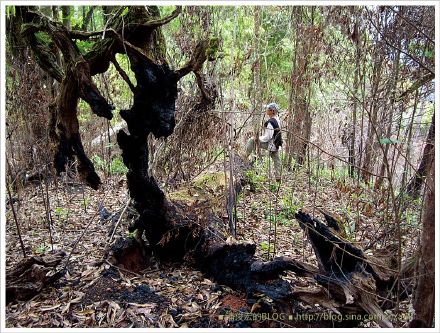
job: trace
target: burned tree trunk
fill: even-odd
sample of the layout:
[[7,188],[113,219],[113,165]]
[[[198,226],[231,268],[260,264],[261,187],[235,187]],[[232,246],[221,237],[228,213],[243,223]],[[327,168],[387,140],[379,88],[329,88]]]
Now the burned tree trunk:
[[[185,220],[177,211],[174,205],[170,204],[152,176],[148,174],[148,156],[147,135],[152,132],[156,137],[169,136],[173,131],[175,123],[174,117],[177,94],[177,83],[179,79],[191,72],[195,72],[200,86],[202,82],[198,73],[206,60],[213,60],[220,41],[215,38],[201,41],[195,49],[189,62],[180,70],[173,70],[166,64],[164,39],[159,28],[180,14],[180,7],[167,17],[161,19],[158,7],[139,7],[133,6],[125,13],[123,7],[114,7],[106,26],[106,31],[88,32],[70,30],[60,23],[51,20],[32,8],[25,7],[23,36],[28,42],[40,67],[61,84],[57,97],[50,108],[51,114],[50,133],[56,146],[54,165],[59,173],[64,171],[67,163],[75,158],[78,162],[78,170],[84,181],[96,190],[101,182],[92,163],[85,154],[80,136],[76,109],[79,98],[87,102],[95,114],[111,120],[113,107],[104,99],[92,81],[92,75],[106,71],[112,61],[123,79],[127,81],[134,95],[134,102],[132,108],[120,112],[123,119],[127,122],[128,134],[123,131],[118,132],[118,142],[122,150],[123,160],[129,170],[127,176],[130,194],[140,217],[136,223],[136,228],[146,232],[147,238],[152,247],[163,253],[163,249],[158,244],[169,231],[176,228],[176,221]],[[116,61],[115,53],[126,53],[130,60],[131,68],[135,75],[137,86],[133,85]],[[94,42],[92,49],[85,54],[80,53],[75,40],[90,40]],[[59,65],[56,55],[59,49],[63,55],[63,63]],[[185,225],[184,229],[192,232],[192,228]],[[206,91],[201,86],[204,96]]]
[[[86,155],[81,141],[77,116],[77,105],[80,98],[89,104],[93,112],[97,115],[108,119],[112,119],[113,106],[108,103],[100,93],[92,80],[92,76],[107,71],[111,62],[115,65],[122,78],[127,81],[128,77],[115,60],[116,53],[126,53],[130,50],[129,56],[133,66],[133,70],[147,70],[139,76],[148,77],[149,73],[146,67],[145,62],[154,63],[149,57],[159,62],[164,62],[164,53],[159,51],[163,37],[157,28],[168,22],[179,14],[180,8],[176,9],[169,17],[159,18],[159,11],[157,7],[146,8],[133,6],[123,15],[124,7],[114,7],[114,11],[106,25],[107,31],[87,32],[70,30],[60,23],[51,20],[37,11],[30,7],[23,7],[23,16],[22,34],[30,46],[37,62],[50,76],[60,83],[60,87],[54,103],[50,107],[51,118],[50,125],[50,134],[55,146],[55,155],[54,164],[58,173],[65,171],[67,163],[72,161],[76,158],[78,162],[78,171],[83,180],[91,187],[95,189],[99,188],[100,180],[94,169],[93,165]],[[76,44],[76,40],[90,40],[94,43],[92,48],[89,52],[82,54]],[[63,55],[63,60],[61,65],[56,55],[59,50]],[[179,74],[174,73],[175,83]],[[124,28],[124,39],[120,36]],[[128,82],[131,89],[135,90],[132,84]],[[169,100],[174,98],[177,96],[169,96]],[[145,93],[132,91],[136,94]],[[155,111],[152,116],[159,113]]]
[[[61,24],[52,20],[36,11],[24,8],[24,23],[22,29],[22,34],[29,44],[40,67],[44,70],[54,79],[60,83],[58,95],[50,107],[51,118],[49,132],[55,146],[55,153],[54,164],[58,173],[65,171],[67,163],[74,160],[75,155],[78,161],[78,170],[81,177],[90,187],[97,189],[100,183],[99,177],[96,173],[93,164],[86,155],[81,141],[77,116],[77,105],[80,97],[87,102],[96,115],[111,119],[113,108],[100,93],[92,80],[90,66],[81,53],[76,45],[69,36],[70,32]],[[63,54],[63,64],[59,64],[56,54],[58,48]]]

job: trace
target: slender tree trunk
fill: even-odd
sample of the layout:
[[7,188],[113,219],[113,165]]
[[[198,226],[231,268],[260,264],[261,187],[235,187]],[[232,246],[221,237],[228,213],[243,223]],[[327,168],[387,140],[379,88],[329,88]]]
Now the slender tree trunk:
[[431,123],[425,146],[423,152],[422,158],[416,173],[415,173],[407,187],[407,193],[415,198],[421,195],[420,194],[424,179],[426,178],[428,174],[429,168],[434,158],[435,131],[435,123],[434,114],[433,114]]
[[310,102],[312,90],[312,87],[310,83],[308,87],[308,92],[307,99],[305,103],[305,109],[307,110],[305,114],[305,118],[304,120],[302,137],[307,141],[302,141],[301,140],[302,144],[301,150],[299,155],[303,160],[306,155],[308,146],[308,142],[310,141],[311,136],[312,120],[312,116],[310,108]]
[[69,17],[70,15],[70,6],[63,6],[61,7],[62,13],[62,22],[65,27],[69,29],[70,29],[71,24],[70,21],[71,21]]
[[310,14],[311,18],[309,25],[300,27],[296,50],[297,54],[302,56],[296,56],[296,88],[294,100],[294,107],[293,126],[291,134],[291,140],[294,144],[292,146],[292,152],[298,164],[303,165],[306,155],[308,143],[307,141],[310,137],[310,133],[312,124],[310,105],[312,90],[312,80],[311,65],[316,57],[316,51],[320,38],[319,33],[314,25],[314,21],[315,7],[312,7]]
[[52,19],[53,17],[54,21],[58,21],[59,19],[59,7],[57,6],[52,6]]
[[371,177],[371,170],[373,166],[374,153],[376,144],[376,140],[375,133],[374,129],[377,128],[378,104],[378,90],[380,81],[382,64],[382,56],[374,61],[372,83],[371,103],[369,107],[370,110],[368,116],[369,118],[366,143],[365,148],[365,156],[363,166],[362,178],[364,182],[369,182]]
[[[360,136],[360,142],[358,151],[359,153],[359,157],[357,161],[358,173],[358,183],[361,178],[362,174],[361,170],[363,162],[364,156],[364,137],[365,111],[367,106],[366,99],[366,80],[367,62],[366,58],[367,56],[367,52],[363,51],[362,60],[361,65],[362,63],[362,74],[360,75],[361,103],[361,113]],[[365,46],[367,35],[363,34],[364,37],[362,46]]]
[[255,36],[254,41],[254,52],[253,77],[253,89],[252,87],[253,95],[253,104],[252,127],[254,135],[257,135],[259,131],[260,120],[261,116],[261,107],[262,103],[261,96],[261,70],[260,47],[260,42],[261,12],[261,6],[254,6],[254,32]]
[[411,154],[412,146],[413,132],[414,120],[417,109],[417,107],[419,103],[419,90],[416,90],[414,100],[413,112],[412,113],[410,122],[409,126],[407,130],[408,132],[406,142],[407,142],[406,155],[401,182],[401,189],[404,189],[405,185],[407,181],[407,176],[409,168],[409,161],[411,161]]
[[433,323],[435,308],[435,221],[435,194],[434,190],[435,168],[435,162],[433,157],[428,167],[430,171],[428,177],[430,186],[427,188],[424,207],[423,219],[422,223],[423,227],[420,244],[421,244],[420,253],[420,257],[418,265],[418,279],[413,300],[413,307],[415,311],[414,317],[409,326],[412,327],[432,327]]
[[295,97],[297,94],[297,64],[298,46],[299,42],[298,37],[298,25],[300,21],[299,7],[295,6],[292,8],[291,19],[292,25],[291,29],[292,31],[292,38],[294,49],[292,60],[292,69],[290,81],[289,108],[288,106],[287,124],[286,122],[285,126],[287,129],[287,135],[284,165],[290,170],[291,168],[294,152],[295,137],[294,136],[294,123],[295,103]]
[[360,61],[361,53],[359,39],[359,35],[358,26],[359,24],[357,15],[352,37],[356,47],[356,56],[355,67],[354,82],[353,89],[354,87],[353,96],[352,127],[350,135],[349,154],[349,174],[353,179],[355,176],[355,167],[356,163],[355,154],[356,138],[357,116],[358,98],[358,94],[360,78]]
[[[392,71],[392,78],[390,82],[387,87],[387,93],[389,97],[389,101],[388,106],[389,110],[387,122],[388,122],[388,125],[386,133],[386,138],[390,138],[391,136],[393,126],[394,106],[395,106],[397,85],[399,71],[400,59],[401,50],[397,50],[394,55],[394,59]],[[384,178],[383,177],[385,173],[386,169],[386,164],[385,159],[388,159],[388,153],[390,146],[389,144],[385,144],[384,154],[382,158],[382,163],[380,167],[379,177],[376,179],[375,186],[376,189],[381,187]],[[401,44],[400,40],[398,43],[399,47]],[[385,113],[387,110],[384,110]]]
[[87,6],[85,6],[83,8],[83,21],[81,26],[81,30],[83,31],[87,31],[90,24],[92,20],[95,7],[93,6],[88,6],[89,7],[87,12],[85,12]]
[[[290,138],[291,146],[289,146],[290,153],[295,159],[298,164],[302,166],[304,157],[299,154],[303,143],[300,137],[302,136],[306,110],[305,109],[304,93],[305,89],[304,87],[305,83],[305,75],[304,71],[307,65],[305,59],[306,55],[297,58],[295,74],[296,79],[295,83],[296,87],[294,91],[295,97],[294,95],[292,111],[293,115],[291,129]],[[298,41],[296,53],[302,54],[305,48],[302,41]]]

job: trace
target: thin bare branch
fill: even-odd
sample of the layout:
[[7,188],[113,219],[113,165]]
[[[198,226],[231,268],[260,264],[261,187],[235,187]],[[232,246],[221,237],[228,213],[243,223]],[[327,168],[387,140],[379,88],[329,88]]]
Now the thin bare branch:
[[429,73],[417,81],[409,88],[398,97],[397,101],[412,93],[427,83],[433,80],[435,77],[434,73]]
[[191,58],[185,66],[175,72],[180,79],[191,72],[195,72],[200,70],[206,60],[215,60],[215,53],[216,53],[220,43],[220,40],[217,38],[210,38],[212,39],[203,40],[198,43],[193,52]]
[[182,6],[176,6],[176,9],[168,16],[160,19],[147,22],[142,24],[134,23],[130,23],[126,24],[126,27],[138,26],[139,27],[154,29],[159,27],[168,23],[178,16],[181,12],[182,10]]
[[142,49],[138,47],[123,39],[121,35],[116,31],[114,29],[110,29],[106,31],[107,34],[111,34],[120,44],[126,48],[126,51],[132,52],[134,54],[151,63],[154,63],[154,61],[144,53]]
[[115,58],[114,57],[111,61],[120,75],[127,84],[132,92],[134,93],[136,92],[136,88],[133,84],[125,71],[121,68],[119,64]]
[[434,69],[424,63],[415,57],[398,46],[397,46],[392,43],[386,38],[381,30],[374,22],[368,9],[367,8],[368,17],[370,22],[376,30],[380,35],[383,41],[383,42],[392,48],[399,51],[404,54],[406,55],[415,62],[421,67],[428,71],[430,73],[434,75],[435,75]]
[[391,10],[404,21],[412,27],[419,33],[423,35],[431,44],[435,45],[435,41],[430,37],[422,30],[409,20],[403,15],[398,11],[392,8],[394,7],[391,6],[387,7]]

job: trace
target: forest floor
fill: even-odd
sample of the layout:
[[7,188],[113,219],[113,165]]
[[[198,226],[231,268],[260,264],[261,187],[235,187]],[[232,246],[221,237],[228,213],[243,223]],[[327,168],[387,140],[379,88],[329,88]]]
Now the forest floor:
[[[250,312],[252,307],[246,303],[246,295],[205,278],[202,273],[184,264],[164,265],[155,262],[144,271],[135,274],[115,267],[103,259],[109,248],[108,240],[116,225],[116,219],[103,220],[98,211],[100,204],[110,213],[120,211],[126,206],[128,198],[125,176],[114,175],[104,179],[103,187],[96,192],[81,185],[71,185],[59,181],[57,187],[52,183],[48,188],[53,226],[53,248],[63,250],[69,254],[73,245],[89,223],[89,227],[71,256],[67,273],[51,287],[47,288],[27,302],[13,302],[6,306],[6,327],[271,327],[331,327],[332,323],[293,321],[288,324],[272,321],[247,321],[241,314]],[[387,213],[387,201],[382,194],[343,177],[332,178],[330,173],[317,175],[304,169],[294,172],[286,172],[279,187],[268,178],[265,166],[260,164],[249,175],[253,184],[252,192],[248,184],[240,195],[237,207],[237,240],[250,241],[257,245],[257,256],[265,260],[278,256],[284,256],[317,265],[312,249],[293,215],[300,208],[304,208],[321,219],[320,208],[338,215],[343,223],[347,239],[366,251],[367,255],[392,253],[394,248],[387,246],[393,239],[391,211]],[[51,250],[46,213],[43,202],[44,186],[34,184],[23,188],[15,205],[27,254],[43,254]],[[6,269],[21,261],[22,254],[10,208],[8,206],[6,236]],[[417,245],[413,243],[418,229],[418,212],[412,210],[403,226],[403,259],[412,255]],[[227,226],[227,212],[221,208],[224,203],[225,184],[220,182],[208,189],[218,200],[220,207],[217,211]],[[288,273],[284,278],[297,287],[314,288],[314,282]],[[129,223],[124,214],[113,238],[132,236],[126,230]],[[409,314],[409,300],[401,302],[401,312]],[[218,163],[209,173],[223,172],[223,163]],[[319,304],[313,310],[309,305],[298,304],[305,309],[319,311]],[[362,326],[377,327],[376,322],[364,322]],[[396,326],[402,326],[405,321],[392,320]],[[199,193],[189,192],[196,201]]]

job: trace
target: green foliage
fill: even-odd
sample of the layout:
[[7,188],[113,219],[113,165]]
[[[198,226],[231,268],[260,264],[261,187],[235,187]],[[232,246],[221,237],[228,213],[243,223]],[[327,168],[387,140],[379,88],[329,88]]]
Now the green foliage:
[[99,156],[95,154],[95,155],[92,156],[91,160],[93,163],[96,169],[100,170],[104,170],[106,166],[105,161]]
[[39,255],[43,255],[44,254],[51,249],[50,248],[50,247],[44,244],[40,244],[37,248],[34,249],[34,252]]
[[250,183],[252,188],[257,191],[262,189],[262,188],[265,178],[263,175],[257,173],[255,169],[252,168],[246,172],[246,177],[249,182]]
[[52,40],[48,33],[41,31],[39,31],[35,33],[35,36],[38,42],[47,46],[49,46],[52,42]]
[[66,20],[70,22],[70,24],[73,28],[74,29],[78,29],[82,26],[84,18],[82,14],[83,12],[83,6],[67,6],[65,7],[70,7],[69,10],[68,14],[65,18],[63,15],[64,14],[62,10],[60,12],[62,20]]
[[[121,158],[119,157],[113,157],[110,164],[109,170],[111,175],[125,175],[128,171],[128,169],[124,164]],[[93,155],[91,159],[97,169],[102,171],[106,171],[108,170],[108,166],[106,162],[99,156],[97,155]]]
[[[269,246],[269,243],[266,241],[264,241],[259,244],[259,245],[262,250],[265,251],[273,252],[274,250],[274,245],[272,242]],[[270,250],[269,248],[270,246]]]
[[296,212],[304,206],[304,201],[300,200],[294,195],[293,191],[285,194],[281,199],[282,208],[281,215],[284,218],[290,220],[294,219],[295,217]]
[[411,228],[419,228],[420,226],[419,212],[412,210],[409,209],[405,210],[404,218],[403,220],[404,226]]
[[424,56],[428,58],[433,58],[434,53],[433,50],[434,49],[427,49],[426,51],[425,49]]
[[123,11],[121,12],[120,16],[123,17],[127,15],[129,11],[129,7],[125,7]]
[[220,55],[221,56],[223,56],[219,54],[220,39],[217,37],[212,37],[209,39],[208,46],[205,52],[208,59],[209,60],[213,60]]
[[6,11],[6,15],[8,19],[12,16],[15,16],[16,14],[16,7],[14,6],[5,6]]
[[68,219],[70,214],[70,210],[66,208],[61,207],[57,207],[54,209],[54,213],[58,222],[65,223],[66,223]]
[[280,184],[278,183],[270,183],[269,186],[269,191],[273,192],[274,193],[275,193],[279,190]]
[[117,174],[121,175],[125,175],[128,171],[128,169],[124,164],[121,158],[113,158],[110,167],[110,173],[114,175]]
[[399,143],[402,141],[392,138],[383,138],[379,139],[379,141],[381,144],[394,144]]
[[325,179],[331,180],[333,174],[333,179],[340,180],[347,178],[348,178],[349,174],[348,172],[348,168],[344,166],[342,167],[336,167],[332,170],[333,169],[324,166],[320,166],[318,177],[321,177]]
[[356,230],[356,219],[357,213],[353,211],[350,205],[346,205],[346,214],[348,217],[348,223],[344,223],[344,227],[347,240],[352,241],[353,239],[354,234]]
[[92,113],[89,106],[86,102],[81,99],[80,98],[78,105],[78,111],[77,115],[80,126],[83,126],[88,123],[92,120]]
[[[116,57],[117,62],[118,62],[121,67],[127,74],[131,82],[135,85],[137,84],[136,78],[134,74],[131,70],[130,66],[130,62],[128,56],[124,54],[117,54]],[[115,70],[113,66],[112,68]]]
[[289,227],[293,225],[294,223],[293,219],[289,219],[284,217],[281,215],[280,215],[277,222],[282,225],[286,227]]
[[425,137],[429,131],[429,127],[430,127],[432,121],[432,117],[434,113],[435,108],[435,104],[433,103],[427,103],[426,108],[425,106],[425,111],[422,116],[421,123],[422,132]]
[[90,197],[84,197],[83,202],[84,209],[86,210],[88,206],[89,206],[91,201]]
[[76,44],[81,54],[85,54],[91,50],[95,43],[95,42],[87,40],[76,40]]

